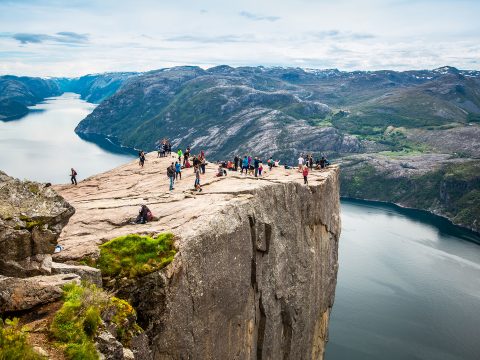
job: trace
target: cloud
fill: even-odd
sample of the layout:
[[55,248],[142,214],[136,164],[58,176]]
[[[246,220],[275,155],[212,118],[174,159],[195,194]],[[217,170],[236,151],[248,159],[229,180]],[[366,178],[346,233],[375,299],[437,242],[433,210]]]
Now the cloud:
[[18,41],[22,44],[37,43],[42,43],[47,41],[66,44],[76,44],[87,43],[89,39],[88,34],[81,34],[73,32],[59,32],[54,35],[43,34],[27,33],[16,33],[10,36],[14,39]]
[[329,39],[340,40],[363,40],[376,38],[376,36],[372,34],[366,33],[355,32],[345,31],[341,31],[333,29],[334,30],[330,30],[315,32],[307,33],[307,37],[309,37],[321,40]]
[[230,35],[211,36],[195,35],[184,35],[174,36],[166,39],[167,41],[178,42],[189,42],[210,43],[232,43],[247,42],[251,42],[255,41],[255,37],[247,34],[239,35],[230,34]]
[[251,13],[246,11],[242,11],[238,14],[241,16],[246,18],[250,20],[257,21],[267,21],[274,22],[281,19],[279,16],[267,16]]

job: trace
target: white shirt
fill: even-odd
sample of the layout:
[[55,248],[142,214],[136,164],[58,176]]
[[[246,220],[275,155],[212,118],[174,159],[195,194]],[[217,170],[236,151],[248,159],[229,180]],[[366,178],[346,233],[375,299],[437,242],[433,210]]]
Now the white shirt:
[[304,161],[304,158],[303,157],[299,157],[298,159],[298,163],[299,165],[303,165]]

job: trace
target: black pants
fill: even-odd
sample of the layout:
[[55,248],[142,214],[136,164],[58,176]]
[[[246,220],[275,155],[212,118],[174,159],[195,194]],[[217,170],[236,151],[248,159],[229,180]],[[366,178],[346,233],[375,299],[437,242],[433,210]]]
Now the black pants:
[[258,175],[258,168],[255,168],[255,177],[259,176]]
[[207,165],[204,164],[199,165],[201,166],[202,175],[203,174],[205,174],[205,166]]
[[76,176],[71,176],[71,183],[75,185],[77,185],[77,183]]
[[304,184],[308,184],[307,176],[304,176]]

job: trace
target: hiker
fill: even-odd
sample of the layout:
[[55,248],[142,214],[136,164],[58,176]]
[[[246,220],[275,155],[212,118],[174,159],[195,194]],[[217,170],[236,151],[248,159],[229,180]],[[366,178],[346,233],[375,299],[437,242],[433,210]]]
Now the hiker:
[[161,157],[161,151],[162,147],[160,143],[157,143],[156,150],[157,148],[157,158]]
[[271,171],[274,165],[274,162],[273,157],[270,157],[267,161],[267,165],[269,166],[269,170]]
[[224,170],[221,164],[218,168],[217,172],[216,177],[220,177],[224,176]]
[[190,154],[190,147],[187,147],[184,153],[184,158],[183,163],[184,167],[189,158]]
[[198,166],[197,166],[195,167],[194,168],[195,178],[194,189],[198,191],[199,192],[203,191],[202,190],[200,183],[200,170]]
[[167,153],[169,157],[171,154],[171,152],[172,146],[170,142],[168,142],[167,145]]
[[302,153],[298,159],[298,170],[301,171],[302,171],[303,166],[304,164],[304,160],[303,155]]
[[262,176],[263,167],[263,163],[260,161],[258,169],[258,175],[261,176]]
[[178,161],[176,162],[175,163],[175,180],[179,180],[180,179],[181,181],[181,165]]
[[177,152],[178,158],[178,162],[181,163],[181,158],[182,160],[183,153],[181,149],[180,148]]
[[192,164],[195,168],[195,166],[199,166],[200,164],[200,160],[196,157],[198,156],[194,155],[192,160]]
[[248,170],[249,166],[248,157],[246,154],[242,162],[242,164],[241,174],[243,174],[243,170],[245,170],[245,174],[247,175]]
[[304,184],[307,185],[308,185],[308,177],[309,171],[308,166],[304,165],[303,168],[302,175],[303,173],[304,180]]
[[240,159],[237,154],[234,158],[234,171],[236,172],[238,171],[238,167]]
[[256,158],[255,156],[254,161],[254,176],[257,177],[258,177],[258,172],[260,161],[257,156]]
[[322,169],[324,168],[329,164],[327,160],[323,155],[320,160],[320,168]]
[[139,165],[143,168],[145,160],[145,154],[143,150],[139,152]]
[[71,168],[71,175],[70,173],[71,181],[72,185],[77,185],[77,181],[76,179],[77,173],[75,169],[73,168]]
[[202,156],[200,164],[201,169],[201,173],[204,174],[205,174],[206,162],[206,160],[204,156]]
[[145,205],[142,205],[139,211],[139,214],[136,219],[135,223],[140,224],[144,224],[147,222],[152,220],[153,219],[153,215],[149,208]]
[[313,154],[310,154],[308,158],[308,163],[311,170],[313,169],[314,161]]
[[170,181],[170,185],[169,189],[171,192],[174,188],[174,186],[175,176],[176,172],[174,163],[172,162],[170,166],[167,169],[167,176],[168,176]]

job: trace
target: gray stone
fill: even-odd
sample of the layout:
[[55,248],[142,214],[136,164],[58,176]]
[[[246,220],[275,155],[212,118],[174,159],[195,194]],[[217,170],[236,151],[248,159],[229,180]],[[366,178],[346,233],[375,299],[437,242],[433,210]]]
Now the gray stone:
[[95,338],[95,345],[98,351],[103,355],[104,359],[109,360],[123,360],[124,356],[123,355],[123,348],[122,344],[118,341],[116,339],[110,332],[106,331],[101,331]]
[[0,313],[16,311],[27,310],[39,305],[45,304],[59,300],[63,294],[62,288],[65,284],[73,282],[79,284],[80,282],[80,276],[73,274],[61,274],[63,275],[40,276],[36,276],[28,278],[19,278],[7,277],[0,275]]
[[102,276],[100,270],[92,267],[80,265],[74,265],[62,263],[52,262],[51,266],[51,270],[52,274],[75,274],[79,275],[81,279],[89,282],[94,284],[98,287],[102,287]]
[[11,178],[4,173],[0,171],[0,275],[23,277],[46,274],[50,274],[50,267],[51,257],[61,231],[75,211],[73,207],[69,204],[50,187],[43,184]]

